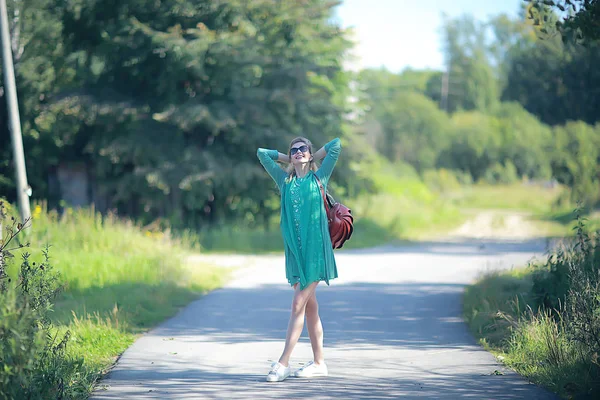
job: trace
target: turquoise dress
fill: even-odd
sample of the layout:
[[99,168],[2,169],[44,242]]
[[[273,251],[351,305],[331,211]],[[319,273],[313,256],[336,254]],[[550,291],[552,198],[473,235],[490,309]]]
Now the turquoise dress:
[[329,232],[326,213],[320,189],[315,174],[319,178],[325,189],[341,151],[340,139],[336,138],[324,146],[327,154],[317,172],[310,171],[304,178],[290,177],[276,162],[278,155],[278,151],[258,148],[257,155],[262,165],[276,183],[281,193],[281,217],[280,226],[283,238],[286,264],[286,277],[290,285],[299,284],[301,290],[312,283],[318,281],[325,281],[328,286],[330,280],[338,277],[336,264]]

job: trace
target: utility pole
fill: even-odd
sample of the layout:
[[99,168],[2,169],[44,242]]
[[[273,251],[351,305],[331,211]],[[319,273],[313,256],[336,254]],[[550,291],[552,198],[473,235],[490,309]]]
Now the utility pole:
[[0,15],[2,54],[5,93],[7,101],[7,105],[9,120],[9,128],[11,135],[13,150],[13,157],[16,173],[17,198],[21,219],[23,222],[31,217],[30,210],[29,197],[32,189],[28,186],[25,162],[17,97],[13,62],[6,4],[6,0],[0,0]]
[[443,73],[442,77],[441,96],[441,101],[440,108],[445,111],[447,111],[447,105],[449,86],[449,72],[448,70]]

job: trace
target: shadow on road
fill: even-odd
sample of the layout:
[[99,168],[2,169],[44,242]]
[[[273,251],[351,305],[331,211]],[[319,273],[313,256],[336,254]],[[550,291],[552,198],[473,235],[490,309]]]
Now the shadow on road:
[[456,256],[493,256],[502,255],[508,253],[538,253],[543,252],[552,247],[557,239],[545,238],[534,238],[536,239],[519,240],[473,239],[440,240],[434,241],[405,241],[377,247],[364,249],[357,249],[339,250],[336,254],[364,254],[368,255],[373,254],[421,254],[426,255],[430,254]]
[[[352,264],[340,260],[340,266],[353,279],[332,281],[331,287],[320,283],[317,293],[325,334],[325,346],[331,377],[319,380],[302,380],[291,378],[280,384],[269,384],[264,381],[270,360],[278,356],[283,347],[293,292],[286,284],[256,283],[281,281],[272,274],[276,264],[281,267],[281,257],[258,258],[258,263],[272,263],[252,269],[229,286],[215,291],[188,306],[179,314],[136,342],[102,384],[110,386],[108,391],[98,391],[94,398],[110,399],[135,398],[185,399],[190,398],[265,399],[294,398],[391,399],[401,397],[499,399],[552,399],[556,398],[499,365],[491,355],[478,345],[463,321],[461,295],[465,284],[442,280],[447,273],[468,274],[488,257],[477,259],[472,257],[511,254],[522,261],[528,254],[544,252],[544,241],[534,240],[527,242],[472,241],[419,243],[365,250],[340,251]],[[311,356],[307,333],[304,329],[296,358],[297,362]],[[435,255],[434,259],[423,259],[411,255]],[[397,260],[394,254],[411,256]],[[362,254],[357,262],[352,254]],[[371,282],[374,273],[380,281]],[[368,258],[376,253],[384,257]]]
[[[142,371],[147,389],[143,393],[138,390],[120,391],[117,396],[110,393],[98,393],[102,398],[111,399],[133,398],[138,399],[159,399],[165,397],[179,399],[356,399],[392,399],[405,398],[450,399],[470,398],[475,399],[553,399],[548,394],[537,394],[531,390],[532,386],[516,380],[511,381],[501,376],[491,376],[483,377],[477,374],[458,374],[440,375],[425,382],[399,376],[392,380],[375,378],[349,379],[333,377],[317,380],[305,380],[290,378],[281,383],[270,384],[264,382],[264,375],[212,373],[195,369],[154,370],[151,376]],[[136,371],[130,371],[121,375],[115,380],[115,384],[120,384],[119,380],[136,381]],[[223,395],[223,388],[227,388],[227,395]],[[482,385],[482,378],[487,381]]]
[[[420,349],[431,347],[452,348],[474,343],[461,319],[460,298],[463,286],[458,284],[392,284],[358,283],[343,285],[320,285],[317,292],[321,315],[326,335],[326,346],[353,346],[362,345],[416,347]],[[186,309],[175,321],[160,329],[160,334],[171,337],[180,335],[193,336],[202,341],[213,340],[223,343],[234,343],[251,341],[281,341],[285,336],[292,295],[292,290],[281,285],[262,285],[254,288],[226,288],[215,291],[205,299],[201,314],[193,307]],[[202,322],[194,324],[198,317]]]

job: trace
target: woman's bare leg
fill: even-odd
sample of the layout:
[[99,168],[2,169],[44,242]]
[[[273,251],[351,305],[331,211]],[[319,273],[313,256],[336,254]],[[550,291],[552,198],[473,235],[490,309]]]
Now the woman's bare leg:
[[307,328],[309,335],[313,352],[315,364],[321,364],[324,362],[323,349],[323,329],[320,317],[318,311],[318,303],[316,297],[316,292],[315,290],[309,299],[306,306],[306,316]]
[[289,366],[289,360],[292,352],[300,337],[304,323],[305,312],[307,302],[314,293],[319,282],[314,282],[303,290],[299,290],[299,286],[298,284],[293,288],[295,290],[291,309],[291,313],[286,336],[286,340],[284,350],[279,360],[280,363],[285,366]]

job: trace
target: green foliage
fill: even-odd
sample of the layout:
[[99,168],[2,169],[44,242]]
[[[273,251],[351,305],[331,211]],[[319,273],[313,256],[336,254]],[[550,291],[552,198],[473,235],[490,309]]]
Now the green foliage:
[[595,129],[581,122],[570,122],[565,125],[554,129],[552,163],[553,174],[559,182],[570,186],[573,190],[573,199],[587,205],[594,204],[598,199],[600,194],[598,190],[598,180],[600,153],[599,147],[600,143],[600,126]]
[[114,215],[101,216],[93,210],[78,210],[68,209],[61,217],[54,211],[47,212],[43,206],[36,206],[33,211],[34,225],[31,234],[31,241],[35,243],[53,243],[53,260],[62,273],[65,280],[69,282],[68,290],[80,290],[95,286],[104,287],[130,279],[132,272],[136,270],[136,281],[147,283],[181,279],[183,275],[180,265],[183,260],[181,251],[172,251],[172,243],[169,235],[159,231],[147,231],[147,239],[141,239],[140,228],[134,225],[125,225]]
[[499,155],[502,142],[497,129],[498,123],[497,119],[488,116],[474,111],[469,112],[462,112],[454,114],[451,121],[451,142],[448,148],[443,151],[439,157],[438,164],[442,167],[461,170],[469,172],[475,181],[483,177],[487,168],[499,161]]
[[344,133],[342,141],[343,145],[342,155],[338,161],[333,174],[334,178],[330,182],[328,188],[336,198],[352,198],[365,193],[371,193],[376,190],[374,182],[374,175],[372,171],[380,169],[385,160],[368,141],[365,135],[360,132],[360,127],[356,126],[344,125]]
[[[549,33],[560,20],[556,14],[546,6],[536,9],[530,6],[523,22],[524,26],[528,28],[526,32],[517,42],[512,51],[511,60],[508,70],[507,84],[502,94],[502,99],[518,101],[530,112],[537,116],[541,121],[553,125],[580,120],[590,124],[597,122],[599,104],[597,94],[600,87],[600,73],[595,67],[600,59],[600,41],[591,42],[585,47],[571,41],[562,42],[560,35]],[[545,21],[540,26],[539,21]]]
[[[61,16],[62,7],[52,0],[27,0],[23,1],[7,0],[9,23],[20,115],[23,134],[24,147],[27,152],[27,166],[29,181],[36,195],[46,195],[48,188],[48,181],[45,176],[48,165],[57,165],[55,143],[64,140],[65,136],[58,132],[51,138],[41,133],[37,118],[50,98],[67,87],[72,82],[73,72],[73,62],[68,59],[61,33],[62,29]],[[8,127],[4,123],[0,128],[0,193],[14,193],[14,174],[11,163],[12,157]],[[0,109],[0,120],[8,121],[7,108],[3,106]],[[2,105],[6,102],[3,90],[0,95]]]
[[493,107],[499,99],[498,84],[494,71],[488,60],[486,44],[486,25],[469,16],[463,16],[455,19],[445,19],[443,27],[446,63],[449,71],[447,102],[446,110],[452,111],[461,110],[477,110],[485,112]]
[[[7,398],[42,398],[85,398],[99,377],[114,363],[114,359],[133,343],[135,336],[171,316],[202,293],[217,287],[222,283],[227,271],[198,263],[188,264],[183,260],[190,249],[185,241],[171,237],[169,231],[147,230],[143,231],[135,225],[118,220],[115,216],[102,216],[92,210],[66,210],[62,218],[38,205],[33,208],[33,223],[27,234],[34,248],[39,243],[52,243],[51,265],[46,257],[35,254],[25,256],[18,272],[11,261],[4,283],[11,277],[11,289],[2,294],[0,300],[0,327],[2,342],[0,346],[0,359],[4,363],[0,371],[0,384],[9,381],[13,390]],[[24,251],[17,242],[13,253],[17,256]],[[27,288],[27,302],[22,301],[19,292]],[[58,293],[59,285],[63,290]]]
[[535,309],[529,293],[531,286],[530,268],[489,274],[465,291],[463,306],[465,318],[471,330],[484,346],[491,351],[505,364],[530,380],[566,398],[593,398],[598,391],[597,382],[600,375],[596,359],[585,346],[571,340],[567,333],[567,328],[562,314]]
[[70,338],[69,333],[60,335],[56,334],[46,325],[40,327],[40,319],[46,314],[29,307],[23,294],[19,294],[12,288],[0,295],[0,364],[2,368],[0,372],[0,382],[2,399],[16,399],[30,398],[34,399],[67,398],[78,398],[90,391],[86,384],[78,380],[82,359],[66,355],[66,347]]
[[274,222],[270,229],[241,227],[240,224],[234,225],[221,225],[220,227],[203,230],[198,233],[198,241],[204,251],[211,252],[233,252],[247,254],[254,254],[266,252],[283,252],[283,242],[281,232]]
[[[118,119],[118,98],[131,105],[131,120],[123,131],[94,136],[93,145],[101,178],[107,182],[116,178],[112,165],[131,165],[120,173],[115,186],[106,188],[119,208],[128,204],[143,210],[147,217],[156,217],[166,214],[176,225],[198,226],[204,220],[214,221],[226,218],[239,218],[249,213],[263,219],[274,211],[262,206],[274,192],[256,160],[255,151],[257,147],[285,148],[290,137],[301,134],[310,137],[317,143],[339,133],[339,113],[333,103],[342,54],[347,46],[338,27],[328,22],[331,4],[313,0],[302,4],[277,2],[185,2],[179,6],[176,1],[120,3],[115,12],[118,17],[105,13],[106,5],[103,1],[85,3],[80,11],[74,7],[68,9],[66,31],[75,50],[91,52],[88,61],[97,60],[103,66],[95,76],[85,69],[79,70],[92,94],[90,107],[105,101],[99,88],[111,88],[108,121],[96,123],[103,127]],[[82,30],[108,23],[107,36],[96,32],[91,47]],[[157,84],[147,85],[150,75]]]
[[567,258],[568,253],[563,250],[555,254],[550,255],[546,263],[533,271],[531,275],[533,284],[531,290],[532,295],[535,300],[535,305],[544,307],[550,310],[560,310],[565,302],[565,298],[569,289],[570,280],[569,279],[569,266]]
[[516,168],[512,162],[509,160],[503,164],[497,163],[487,169],[483,179],[487,182],[491,184],[511,184],[519,181],[519,177]]
[[439,233],[458,224],[463,218],[459,210],[424,184],[412,167],[402,163],[391,164],[383,160],[380,164],[372,166],[370,170],[373,181],[373,191],[355,197],[343,202],[351,208],[355,219],[355,230],[351,239],[347,243],[348,248],[362,247],[384,243],[391,240],[410,239],[417,238],[425,234]]
[[586,232],[584,222],[578,219],[577,238],[572,257],[563,261],[568,264],[570,285],[567,296],[566,309],[568,317],[567,324],[572,338],[587,348],[588,355],[600,355],[600,236],[597,232],[591,236]]
[[[361,248],[380,245],[393,241],[419,238],[424,236],[440,234],[463,221],[463,216],[456,207],[422,182],[419,176],[411,166],[400,162],[392,164],[363,142],[363,138],[358,135],[353,135],[354,144],[363,143],[363,146],[356,146],[354,151],[357,156],[347,156],[348,169],[362,179],[350,186],[349,192],[331,182],[330,189],[336,199],[341,201],[351,209],[354,217],[355,229],[352,238],[344,244],[344,249]],[[269,252],[281,252],[283,242],[274,217],[269,228],[255,228],[238,224],[203,230],[197,235],[197,239],[203,249],[213,252],[237,252],[246,253]],[[358,163],[357,157],[365,157]]]
[[[448,123],[448,117],[435,103],[423,94],[424,88],[417,85],[418,77],[421,81],[430,74],[420,76],[409,70],[397,75],[392,74],[386,71],[367,70],[360,73],[358,78],[359,84],[363,88],[369,111],[363,122],[361,131],[371,145],[392,162],[402,161],[411,165],[419,172],[435,167],[438,154],[448,143],[447,127]],[[416,80],[411,83],[410,79]]]
[[521,182],[510,185],[492,185],[481,182],[477,184],[465,187],[451,195],[454,204],[459,207],[481,209],[500,209],[519,210],[531,212],[538,214],[543,213],[550,213],[554,208],[556,201],[562,194],[569,191],[560,186],[548,187],[532,183]]
[[[428,80],[424,90],[422,84],[402,85],[411,71],[394,74],[384,70],[369,70],[361,72],[358,79],[363,88],[368,106],[362,130],[370,143],[391,160],[408,162],[421,173],[432,168],[455,170],[470,174],[474,181],[483,180],[492,183],[510,184],[522,179],[548,181],[554,178],[571,188],[571,202],[579,201],[592,206],[597,200],[597,165],[600,158],[595,155],[598,134],[589,124],[597,121],[597,93],[600,77],[592,66],[597,64],[598,46],[590,45],[584,48],[572,43],[561,43],[560,38],[549,36],[539,40],[542,27],[531,22],[536,14],[549,23],[558,22],[558,17],[549,7],[536,11],[528,6],[522,19],[512,19],[504,15],[493,17],[485,24],[470,17],[448,18],[444,21],[445,53],[448,66],[446,87],[442,87],[443,73],[427,71]],[[428,103],[421,98],[423,92],[436,102]],[[449,118],[434,104],[453,113]],[[565,124],[553,129],[548,124]],[[583,123],[567,122],[579,119]]]
[[[521,19],[498,15],[485,22],[466,16],[445,19],[443,28],[448,91],[443,86],[443,71],[405,69],[400,73],[371,69],[354,74],[343,71],[342,61],[351,44],[338,24],[331,18],[336,2],[317,0],[299,2],[241,1],[216,2],[183,0],[69,1],[30,0],[8,1],[20,107],[27,158],[27,171],[37,199],[47,199],[51,208],[63,208],[57,175],[63,167],[80,166],[91,180],[88,191],[101,213],[113,212],[164,227],[189,228],[204,232],[221,224],[242,224],[243,229],[269,231],[278,212],[277,192],[255,158],[256,147],[284,149],[293,135],[309,136],[318,147],[334,136],[341,136],[345,147],[332,183],[332,190],[339,198],[356,198],[382,190],[388,174],[376,178],[374,171],[381,171],[379,153],[398,165],[410,165],[439,189],[441,184],[430,171],[439,168],[455,171],[471,181],[504,182],[557,179],[572,189],[572,199],[591,205],[596,202],[597,129],[568,121],[580,120],[588,124],[597,122],[600,45],[591,40],[585,47],[541,31],[561,19],[550,7],[526,7]],[[8,129],[0,129],[0,192],[14,194]],[[594,7],[578,9],[564,26],[594,14]],[[6,109],[0,109],[0,119],[6,120]],[[351,96],[359,101],[353,106],[348,100]],[[565,124],[553,129],[544,124]]]
[[389,103],[389,112],[383,118],[382,122],[386,140],[379,146],[380,152],[393,161],[402,160],[412,165],[419,171],[435,167],[438,153],[446,147],[448,142],[447,127],[449,122],[446,114],[439,110],[436,104],[422,94],[407,92],[399,95]]
[[[292,137],[301,134],[320,144],[339,134],[347,83],[341,68],[342,56],[349,45],[341,28],[330,19],[335,3],[325,0],[299,2],[241,1],[215,2],[133,0],[116,2],[105,0],[85,1],[69,0],[58,7],[45,0],[13,3],[21,10],[24,38],[31,39],[16,73],[22,101],[23,129],[26,141],[28,169],[36,197],[50,200],[52,208],[59,205],[53,172],[60,164],[82,163],[94,179],[92,191],[101,211],[114,210],[149,222],[160,217],[176,227],[197,227],[231,218],[261,224],[276,211],[267,206],[275,192],[256,161],[256,147],[284,148]],[[1,182],[12,180],[8,150],[0,166]],[[0,143],[8,143],[7,130],[1,130]]]
[[[542,27],[531,23],[535,16],[554,24],[559,17],[547,7],[514,20],[502,14],[484,22],[469,17],[445,18],[443,29],[448,78],[447,97],[442,98],[442,71],[407,69],[398,74],[383,70],[364,70],[355,76],[342,70],[342,60],[350,45],[343,30],[330,18],[337,3],[326,0],[312,0],[300,2],[240,1],[217,2],[184,0],[70,1],[29,0],[8,2],[28,172],[35,198],[48,200],[50,208],[63,208],[57,175],[63,167],[80,166],[91,180],[88,190],[100,212],[110,211],[166,227],[206,230],[222,223],[240,223],[251,229],[269,230],[277,213],[277,192],[255,159],[256,147],[285,149],[291,136],[306,135],[318,146],[335,136],[342,136],[344,148],[331,189],[341,198],[362,196],[378,189],[370,171],[377,168],[378,152],[392,161],[412,165],[420,175],[439,167],[471,175],[472,180],[507,181],[523,178],[548,180],[555,174],[587,203],[594,203],[592,171],[586,175],[578,165],[593,171],[587,156],[553,150],[551,129],[543,123],[557,124],[579,119],[589,124],[597,121],[598,47],[591,42],[586,48],[551,37],[539,40]],[[0,129],[0,192],[14,194],[8,129]],[[0,118],[6,120],[6,109],[0,109]],[[349,96],[359,100],[350,108]]]
[[[528,0],[532,6],[530,13],[536,24],[541,26],[545,34],[551,34],[557,31],[561,34],[564,40],[574,40],[585,43],[591,43],[600,40],[600,2],[596,0]],[[544,17],[545,11],[551,7],[562,14],[564,18],[558,21],[549,21]]]
[[[465,318],[471,329],[479,338],[485,338],[485,343],[494,347],[502,345],[510,333],[512,321],[525,314],[530,298],[529,294],[532,284],[531,279],[524,269],[514,269],[509,271],[497,272],[490,272],[477,281],[475,285],[468,286],[465,290],[463,300]],[[505,318],[506,315],[513,316],[513,320]]]
[[[400,94],[412,91],[424,94],[428,91],[428,87],[429,83],[434,76],[438,76],[439,72],[431,70],[415,70],[408,68],[397,74],[384,69],[365,69],[360,71],[357,75],[356,79],[360,89],[359,94],[365,97],[363,100],[371,104],[383,104],[395,98]],[[373,111],[376,113],[380,110],[374,107]]]
[[552,139],[552,133],[550,128],[542,123],[533,115],[529,113],[518,103],[505,102],[500,104],[493,110],[492,115],[498,118],[498,133],[501,137],[500,159],[504,160],[505,164],[509,163],[514,165],[518,177],[527,177],[533,179],[549,179],[552,175],[551,167],[548,153]]
[[583,220],[578,220],[576,240],[550,255],[546,263],[523,269],[496,273],[488,275],[466,290],[464,300],[465,317],[471,328],[484,344],[500,355],[505,363],[534,382],[541,384],[563,396],[571,398],[595,398],[600,392],[600,366],[597,361],[600,350],[600,301],[597,293],[600,288],[600,237],[597,233],[589,234]]
[[534,313],[530,311],[518,323],[509,339],[504,356],[504,362],[509,366],[535,383],[539,384],[560,395],[564,398],[596,398],[598,391],[597,383],[600,371],[594,361],[585,348],[570,340],[565,333],[565,327],[560,318],[556,319],[551,316],[549,312],[542,312]]
[[459,173],[444,169],[430,169],[423,172],[423,181],[429,188],[438,192],[443,193],[460,190],[462,184],[470,184],[471,175]]
[[[2,231],[0,246],[0,271],[6,272],[0,293],[0,362],[0,385],[2,398],[9,399],[73,398],[89,391],[85,383],[78,379],[82,361],[81,357],[73,357],[66,353],[66,349],[71,333],[67,331],[61,334],[56,333],[50,320],[54,300],[59,291],[58,278],[50,261],[48,249],[43,251],[44,261],[39,264],[30,261],[29,253],[23,253],[17,280],[13,280],[6,270],[12,266],[7,260],[14,250],[9,247],[22,232],[23,226],[14,222],[7,227],[6,237]],[[5,222],[4,213],[4,205],[0,201],[0,222]]]

